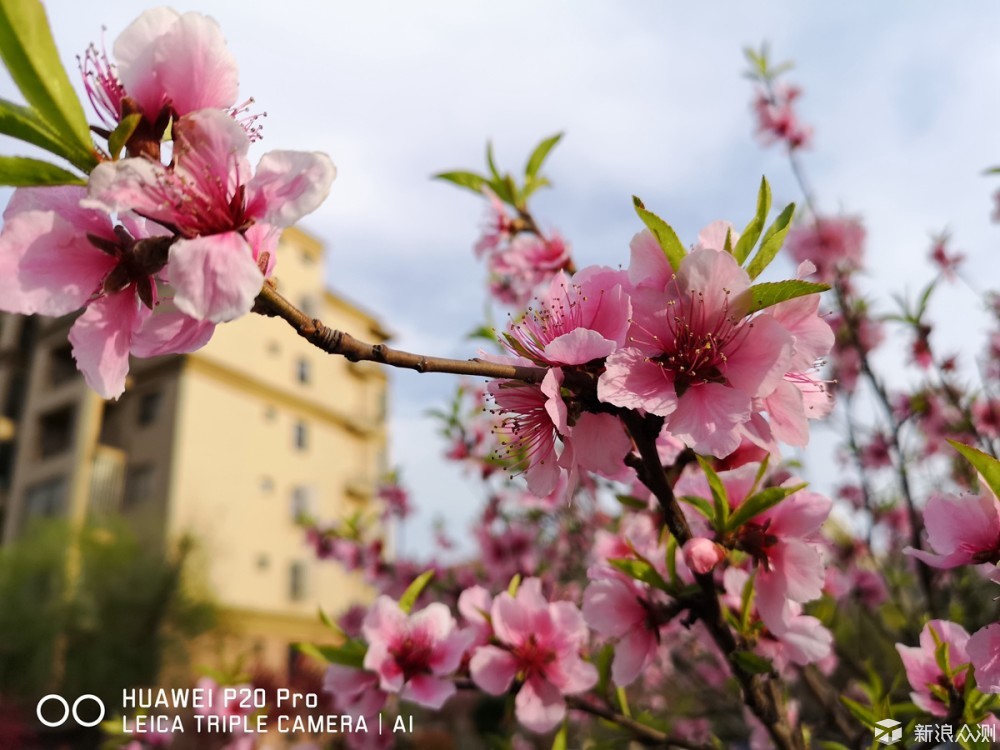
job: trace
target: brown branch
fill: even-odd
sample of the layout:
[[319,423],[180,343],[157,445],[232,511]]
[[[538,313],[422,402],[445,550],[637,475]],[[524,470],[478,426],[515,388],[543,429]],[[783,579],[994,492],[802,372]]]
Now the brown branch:
[[[631,461],[643,483],[656,497],[663,511],[666,525],[681,546],[692,537],[689,525],[680,508],[656,450],[655,441],[663,424],[662,419],[653,415],[642,416],[632,411],[626,411],[621,417],[639,452],[639,461]],[[732,670],[741,687],[744,703],[763,724],[779,750],[805,750],[805,743],[801,731],[790,723],[785,709],[778,679],[760,674],[749,674],[734,664]],[[695,576],[702,592],[691,610],[705,625],[717,645],[728,659],[746,647],[725,622],[712,573]]]
[[862,739],[868,736],[868,729],[855,721],[840,700],[838,689],[830,684],[818,669],[811,665],[802,669],[802,677],[808,689],[825,709],[833,720],[838,729],[848,741],[851,746],[859,746]]
[[522,366],[490,362],[478,359],[458,360],[411,353],[394,349],[384,344],[372,344],[359,340],[345,332],[329,328],[317,319],[309,317],[281,295],[269,284],[265,284],[257,298],[253,310],[259,314],[283,319],[301,336],[322,351],[343,356],[350,361],[372,361],[400,368],[411,369],[421,373],[435,372],[484,377],[512,379],[530,383],[541,382],[548,370],[542,367]]
[[616,724],[632,732],[638,742],[644,745],[667,748],[678,748],[682,750],[711,750],[714,746],[710,744],[703,744],[670,735],[644,724],[604,706],[590,703],[578,696],[566,696],[565,700],[569,708],[594,715]]

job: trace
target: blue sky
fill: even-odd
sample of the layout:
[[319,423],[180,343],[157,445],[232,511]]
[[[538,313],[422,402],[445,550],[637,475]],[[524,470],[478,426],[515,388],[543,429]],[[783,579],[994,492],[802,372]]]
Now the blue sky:
[[[219,21],[241,68],[241,92],[268,113],[258,153],[277,147],[329,152],[340,171],[329,200],[302,225],[329,243],[330,285],[381,315],[401,348],[435,354],[472,357],[475,346],[460,340],[482,313],[482,273],[471,254],[483,208],[472,195],[428,179],[437,170],[482,166],[484,142],[492,138],[501,164],[517,169],[540,137],[562,130],[567,134],[546,167],[556,189],[539,195],[534,208],[544,226],[557,229],[572,242],[579,263],[626,264],[628,240],[638,228],[629,197],[637,193],[690,243],[701,226],[720,217],[742,226],[749,217],[761,173],[769,176],[778,204],[799,198],[781,152],[763,149],[754,141],[742,48],[769,39],[776,58],[796,60],[791,78],[806,89],[799,111],[816,129],[815,147],[803,156],[824,210],[862,214],[869,233],[867,290],[888,309],[888,291],[916,290],[931,274],[924,262],[931,233],[948,227],[969,259],[967,271],[972,278],[994,280],[1000,228],[990,223],[992,182],[981,171],[1000,161],[1000,46],[995,43],[1000,7],[988,2],[682,3],[509,0],[500,4],[462,1],[237,3],[217,1],[174,6],[208,13]],[[393,374],[393,451],[422,509],[405,534],[409,550],[425,538],[433,515],[447,515],[452,533],[461,537],[482,496],[439,458],[443,449],[423,412],[448,397],[453,380],[402,372]],[[95,5],[64,0],[48,3],[51,22],[67,66],[107,27],[107,45],[147,5],[114,0]],[[962,353],[968,366],[984,322],[965,289],[945,289],[933,307],[942,324],[936,339]],[[9,81],[2,80],[0,97],[16,98]]]

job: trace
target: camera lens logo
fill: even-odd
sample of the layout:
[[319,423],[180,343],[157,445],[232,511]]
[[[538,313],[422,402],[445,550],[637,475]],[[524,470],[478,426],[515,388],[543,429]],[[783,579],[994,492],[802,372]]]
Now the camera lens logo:
[[900,722],[890,719],[884,719],[875,723],[875,728],[874,737],[880,743],[886,745],[890,745],[894,744],[902,739],[902,727]]
[[[41,723],[49,727],[59,727],[66,723],[71,714],[77,725],[84,727],[93,727],[103,721],[106,711],[104,704],[97,696],[90,694],[81,695],[74,701],[71,708],[67,700],[58,694],[49,694],[40,699],[36,708],[36,716]],[[86,702],[91,702],[97,705],[97,719],[88,719],[80,717],[80,706]],[[50,703],[61,705],[61,716],[56,720],[52,720],[43,716],[43,708]],[[59,709],[50,709],[45,712],[51,716],[54,711],[59,711]],[[91,711],[85,711],[89,715]]]

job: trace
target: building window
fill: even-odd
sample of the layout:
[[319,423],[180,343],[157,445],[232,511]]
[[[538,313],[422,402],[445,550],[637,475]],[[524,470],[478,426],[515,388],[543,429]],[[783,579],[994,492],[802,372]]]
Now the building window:
[[267,341],[266,350],[268,354],[274,356],[280,354],[280,345],[276,340]]
[[277,408],[269,404],[265,409],[264,416],[265,420],[272,422],[276,420],[278,416],[278,412]]
[[39,454],[41,458],[45,458],[63,453],[71,447],[74,422],[74,410],[72,406],[68,406],[41,416],[39,423]]
[[267,494],[271,493],[274,489],[275,485],[273,478],[269,476],[262,476],[260,480],[260,488],[261,492]]
[[312,318],[317,317],[319,310],[315,298],[311,296],[304,296],[300,299],[299,306],[301,311],[308,316]]
[[298,382],[303,384],[307,384],[311,382],[311,368],[310,361],[304,358],[300,358],[296,364],[296,374]]
[[78,375],[78,371],[69,345],[65,345],[51,350],[49,361],[49,375],[50,385],[55,387],[75,379]]
[[154,495],[154,467],[149,465],[129,467],[126,474],[124,500],[123,504],[125,508],[135,507],[147,501]]
[[295,422],[293,434],[293,442],[296,449],[303,451],[308,448],[308,425],[302,420]]
[[293,562],[289,569],[289,598],[293,601],[300,601],[304,600],[307,594],[307,569],[305,563],[301,562]]
[[160,391],[153,391],[142,395],[139,402],[138,411],[138,424],[144,426],[152,424],[157,418],[160,411],[163,398],[163,393]]
[[65,500],[65,479],[60,477],[55,479],[48,480],[31,486],[26,490],[24,498],[25,518],[46,517],[56,516],[62,512]]
[[260,571],[264,571],[268,569],[270,565],[270,560],[269,556],[265,553],[260,553],[257,557],[256,562],[256,566]]
[[313,513],[312,493],[310,487],[299,485],[292,488],[291,503],[291,518],[295,522],[311,517]]

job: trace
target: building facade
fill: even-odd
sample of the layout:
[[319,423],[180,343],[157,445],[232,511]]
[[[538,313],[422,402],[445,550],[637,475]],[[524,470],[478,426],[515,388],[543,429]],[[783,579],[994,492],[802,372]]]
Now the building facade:
[[[0,504],[3,541],[15,539],[34,518],[64,516],[81,523],[90,514],[121,513],[147,542],[169,550],[184,534],[193,537],[197,556],[234,639],[233,644],[272,668],[281,668],[288,658],[288,643],[323,636],[316,606],[335,612],[371,596],[362,583],[333,564],[316,560],[297,521],[304,515],[325,521],[345,517],[372,506],[377,479],[388,469],[386,428],[387,378],[374,363],[351,363],[311,347],[280,319],[251,315],[218,327],[210,344],[195,353],[132,361],[127,391],[117,402],[105,402],[87,389],[72,360],[66,334],[73,320],[1,315],[0,322]],[[379,343],[388,337],[376,319],[324,288],[322,244],[294,228],[282,236],[277,273],[279,291],[306,312],[363,339]]]

